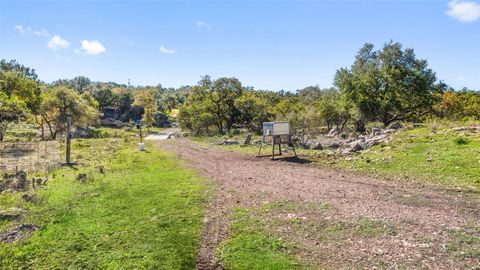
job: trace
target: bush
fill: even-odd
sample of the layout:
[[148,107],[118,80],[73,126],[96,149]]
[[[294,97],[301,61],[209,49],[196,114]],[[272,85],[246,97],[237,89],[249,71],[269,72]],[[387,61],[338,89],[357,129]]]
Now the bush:
[[462,137],[458,137],[460,138],[457,138],[454,140],[457,145],[465,145],[469,143],[470,142],[466,139]]

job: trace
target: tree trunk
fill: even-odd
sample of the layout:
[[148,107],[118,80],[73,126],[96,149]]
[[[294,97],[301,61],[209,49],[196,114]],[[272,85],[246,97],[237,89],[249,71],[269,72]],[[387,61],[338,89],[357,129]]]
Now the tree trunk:
[[49,129],[51,139],[54,140],[56,136],[56,133],[55,136],[50,122],[48,121],[47,120],[45,116],[42,116],[42,117],[47,124],[47,125]]
[[365,122],[364,124],[363,120],[357,120],[356,123],[356,130],[357,132],[361,132],[361,133],[365,132],[366,128],[365,127]]

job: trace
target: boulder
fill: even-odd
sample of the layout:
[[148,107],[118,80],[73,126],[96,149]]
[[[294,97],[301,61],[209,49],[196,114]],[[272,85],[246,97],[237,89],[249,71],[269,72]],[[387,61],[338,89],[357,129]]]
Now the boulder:
[[248,134],[245,139],[245,140],[243,144],[245,145],[249,145],[251,141],[252,135],[253,134]]
[[341,145],[338,143],[331,143],[329,146],[329,148],[333,149],[337,149],[340,148]]
[[381,134],[381,129],[379,128],[373,127],[375,128],[372,128],[370,137],[371,136],[376,136]]
[[310,149],[315,150],[321,150],[323,149],[323,145],[319,142],[317,143],[315,143],[311,145]]
[[366,148],[366,143],[360,140],[357,140],[345,145],[347,147],[343,149],[341,151],[342,154],[348,154],[357,152],[362,150]]
[[29,184],[30,184],[28,180],[27,179],[27,173],[23,171],[18,171],[14,176],[12,180],[11,187],[14,190],[21,191],[26,190]]
[[327,135],[325,136],[329,137],[333,137],[338,135],[338,133],[337,129],[331,129]]
[[224,145],[232,145],[239,144],[239,142],[235,140],[231,140],[227,139],[228,140],[223,140],[222,143]]
[[392,129],[396,130],[403,129],[404,127],[401,123],[397,122],[393,123],[392,123],[386,127],[388,128],[386,129]]
[[396,129],[386,129],[382,131],[381,134],[388,134],[396,132]]
[[480,126],[466,126],[462,127],[458,127],[452,128],[452,131],[467,131],[476,132],[480,132]]
[[34,231],[38,229],[37,225],[31,224],[23,224],[14,228],[10,231],[6,233],[2,234],[0,234],[0,242],[12,242],[21,238],[26,234]]
[[23,211],[22,209],[14,207],[11,208],[3,210],[0,210],[0,221],[5,220],[13,220],[18,218],[22,215]]
[[370,148],[371,147],[379,144],[388,140],[388,138],[387,134],[381,134],[383,135],[379,135],[366,140],[365,139],[366,147],[366,148]]

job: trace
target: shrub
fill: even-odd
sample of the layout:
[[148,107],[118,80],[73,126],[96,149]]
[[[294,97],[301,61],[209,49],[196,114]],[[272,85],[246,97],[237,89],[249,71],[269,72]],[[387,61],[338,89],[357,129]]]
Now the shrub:
[[462,137],[459,137],[454,140],[457,145],[465,145],[469,143],[470,142],[466,139]]

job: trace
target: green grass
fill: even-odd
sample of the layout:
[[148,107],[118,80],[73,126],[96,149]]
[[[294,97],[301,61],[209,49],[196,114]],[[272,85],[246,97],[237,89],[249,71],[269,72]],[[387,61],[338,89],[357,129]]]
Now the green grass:
[[480,227],[473,227],[465,230],[460,230],[456,229],[454,230],[450,230],[449,233],[453,238],[453,239],[450,243],[446,245],[446,249],[457,257],[464,259],[468,258],[473,259],[480,259]]
[[480,172],[479,168],[480,162],[480,134],[470,133],[463,134],[446,129],[434,130],[427,128],[420,128],[399,132],[389,143],[373,147],[370,151],[366,151],[355,156],[350,160],[343,158],[338,161],[339,166],[368,173],[385,173],[398,177],[429,181],[433,183],[449,186],[457,186],[475,189],[480,189]]
[[[192,269],[194,265],[203,219],[205,182],[172,157],[156,149],[154,145],[148,145],[148,152],[135,151],[134,144],[116,139],[94,139],[90,140],[76,140],[72,153],[81,164],[76,168],[64,168],[57,170],[49,181],[47,190],[37,191],[38,203],[23,203],[18,200],[19,194],[0,194],[0,204],[20,206],[28,211],[22,223],[32,223],[41,227],[30,238],[10,244],[0,244],[0,269]],[[78,173],[86,173],[88,180],[84,185],[74,179]],[[100,174],[97,169],[99,165],[105,166],[106,174]]]
[[293,269],[298,269],[299,265],[293,256],[286,253],[291,249],[288,243],[265,230],[262,227],[261,221],[253,218],[247,210],[238,208],[232,218],[233,220],[230,235],[228,239],[222,242],[218,252],[221,259],[222,263],[226,269],[239,270],[272,269],[272,270]]

